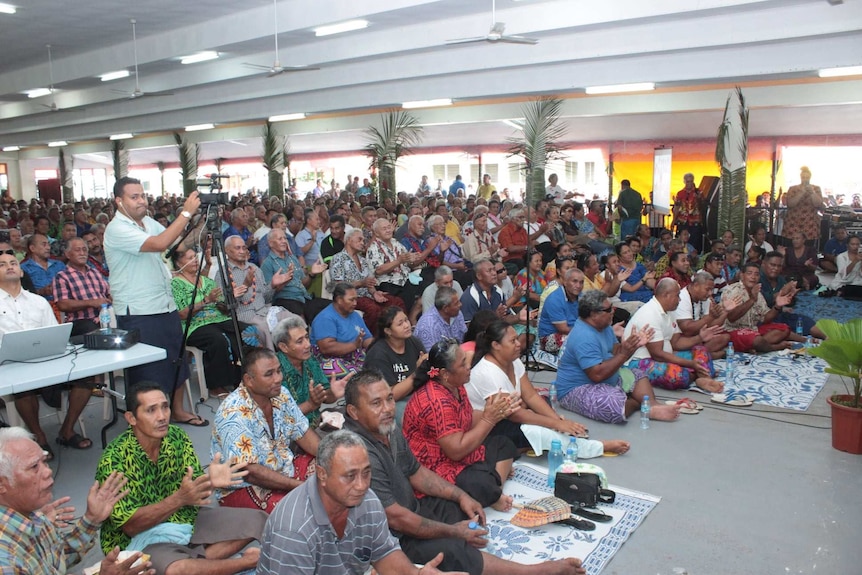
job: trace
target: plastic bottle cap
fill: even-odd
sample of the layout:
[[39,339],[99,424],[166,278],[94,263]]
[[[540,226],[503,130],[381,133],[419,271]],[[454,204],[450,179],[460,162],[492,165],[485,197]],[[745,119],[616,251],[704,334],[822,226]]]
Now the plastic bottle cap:
[[479,529],[480,527],[478,523],[473,521],[470,521],[468,525],[469,529],[474,530]]

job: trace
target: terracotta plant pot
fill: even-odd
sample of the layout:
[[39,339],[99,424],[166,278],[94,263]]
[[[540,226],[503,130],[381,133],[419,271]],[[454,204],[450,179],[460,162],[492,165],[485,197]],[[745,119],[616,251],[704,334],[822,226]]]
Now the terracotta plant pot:
[[[862,408],[852,408],[833,402],[831,398],[826,398],[832,409],[832,445],[835,449],[854,454],[862,454]],[[837,400],[848,401],[852,400],[852,395],[836,395]]]

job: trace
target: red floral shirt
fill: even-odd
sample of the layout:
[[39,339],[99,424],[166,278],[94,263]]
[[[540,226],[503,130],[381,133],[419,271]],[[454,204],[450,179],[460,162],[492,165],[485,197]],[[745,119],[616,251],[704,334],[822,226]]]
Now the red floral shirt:
[[700,193],[698,189],[688,190],[684,188],[678,192],[675,202],[674,209],[677,215],[677,220],[680,225],[692,225],[701,223],[700,200]]
[[457,395],[435,381],[430,381],[413,393],[406,407],[403,417],[402,431],[412,451],[420,463],[453,484],[457,475],[467,466],[485,458],[485,447],[481,445],[460,461],[451,460],[444,452],[437,440],[452,433],[469,431],[472,427],[472,407],[463,388],[457,389]]

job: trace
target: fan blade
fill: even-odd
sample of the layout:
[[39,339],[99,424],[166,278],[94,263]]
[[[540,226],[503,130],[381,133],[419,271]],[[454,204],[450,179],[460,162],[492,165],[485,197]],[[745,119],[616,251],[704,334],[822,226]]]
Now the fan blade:
[[498,41],[500,42],[516,44],[535,45],[538,43],[538,39],[521,36],[501,36]]
[[242,65],[246,67],[256,69],[268,71],[273,70],[273,66],[269,65],[263,65],[251,63],[243,63]]
[[453,45],[469,43],[474,43],[487,41],[486,35],[481,37],[466,38],[446,40],[446,45]]

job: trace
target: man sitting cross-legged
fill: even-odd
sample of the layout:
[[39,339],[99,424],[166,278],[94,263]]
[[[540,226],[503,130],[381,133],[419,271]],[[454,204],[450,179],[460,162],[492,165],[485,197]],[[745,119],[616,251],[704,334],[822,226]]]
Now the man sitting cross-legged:
[[306,476],[296,477],[294,466],[294,454],[289,446],[294,440],[307,454],[316,455],[319,438],[314,430],[310,430],[307,419],[282,383],[282,371],[275,353],[266,348],[256,348],[244,356],[242,384],[219,405],[212,432],[211,453],[214,459],[220,452],[226,459],[246,462],[248,474],[240,485],[232,485],[218,491],[220,503],[225,506],[258,509],[271,513],[277,503],[291,490],[301,484]]
[[[486,545],[487,529],[470,529],[470,521],[485,524],[484,510],[479,503],[459,488],[418,463],[398,427],[395,417],[395,403],[391,388],[379,372],[363,370],[348,382],[345,392],[348,416],[344,427],[358,434],[365,441],[371,464],[371,486],[383,506],[391,533],[399,539],[402,549],[411,561],[420,565],[432,559],[440,552],[444,553],[440,569],[464,571],[472,575],[584,573],[580,560],[572,558],[533,565],[524,565],[505,560],[478,550]],[[414,493],[420,493],[424,496],[419,500]]]
[[710,354],[704,346],[722,331],[721,326],[704,326],[694,336],[683,336],[673,313],[677,309],[680,299],[680,287],[676,280],[664,277],[656,284],[655,295],[631,317],[624,333],[625,338],[649,326],[655,329],[653,337],[636,351],[627,366],[643,370],[653,385],[673,390],[688,388],[692,383],[709,392],[722,392],[723,384],[713,378],[714,370]]
[[238,484],[247,473],[244,462],[223,464],[217,455],[205,475],[188,435],[177,426],[170,425],[170,406],[167,397],[157,383],[141,382],[127,390],[125,417],[130,427],[108,445],[101,458],[96,473],[97,481],[105,481],[113,472],[121,472],[129,479],[127,496],[116,504],[101,529],[102,548],[107,553],[115,547],[139,549],[149,555],[158,575],[229,575],[254,568],[259,556],[259,548],[250,548],[237,558],[232,557],[254,540],[259,540],[267,517],[263,511],[248,509],[208,508],[214,489]]
[[659,404],[655,398],[655,393],[649,380],[641,370],[623,367],[638,349],[652,339],[654,331],[650,325],[632,333],[618,342],[617,337],[622,336],[623,330],[621,326],[612,327],[613,308],[606,294],[600,290],[590,290],[580,295],[578,311],[579,317],[572,330],[572,341],[578,345],[566,345],[559,363],[556,384],[560,404],[567,409],[589,418],[608,423],[624,423],[627,417],[639,409],[644,397],[649,395],[651,404],[650,419],[670,421],[677,419],[680,407]]
[[[680,290],[680,301],[676,309],[673,313],[682,335],[692,337],[697,335],[703,327],[712,326],[723,327],[727,317],[727,312],[733,309],[741,302],[741,298],[728,299],[724,304],[712,302],[712,295],[715,283],[712,274],[704,269],[694,274],[691,284]],[[720,333],[704,344],[714,360],[723,356],[730,337],[729,333]]]

